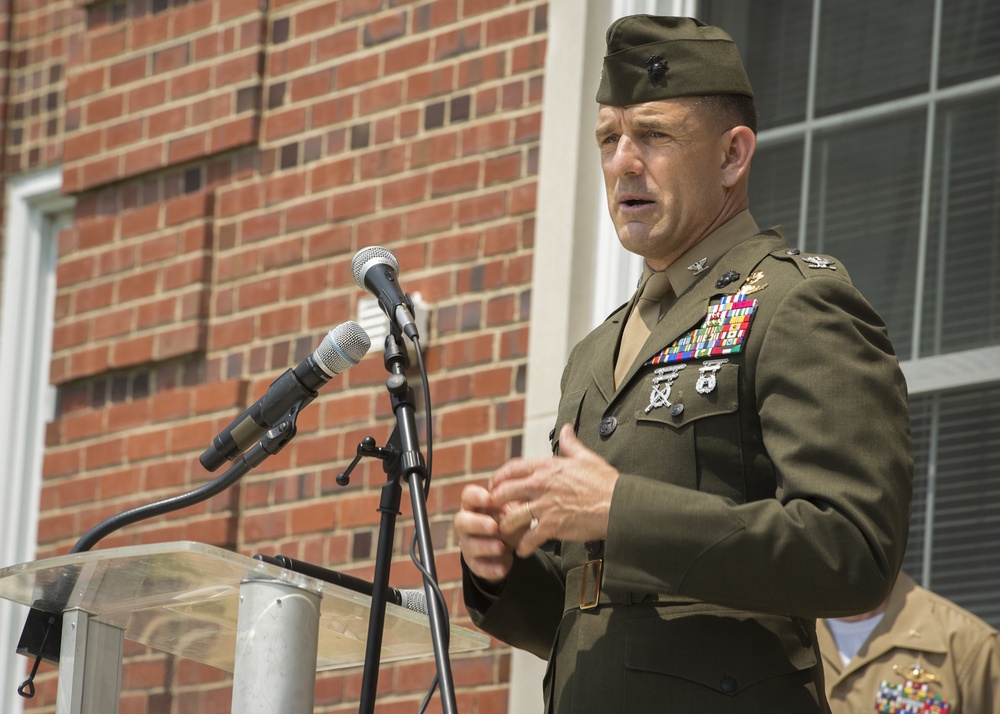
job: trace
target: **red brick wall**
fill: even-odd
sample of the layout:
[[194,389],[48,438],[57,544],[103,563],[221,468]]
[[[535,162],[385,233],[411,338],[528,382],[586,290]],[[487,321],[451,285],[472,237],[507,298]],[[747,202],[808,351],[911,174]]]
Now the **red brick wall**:
[[[359,291],[351,274],[351,258],[363,246],[383,244],[400,260],[402,285],[432,305],[426,357],[434,406],[434,478],[428,504],[438,572],[455,623],[469,625],[461,600],[458,555],[450,525],[461,487],[521,451],[546,9],[542,0],[32,0],[16,3],[9,66],[4,162],[8,173],[62,164],[65,191],[77,198],[73,228],[60,237],[56,317],[51,377],[59,389],[58,418],[48,427],[38,556],[64,554],[87,528],[115,512],[197,487],[209,478],[196,459],[215,434],[261,394],[276,376],[312,351],[329,328],[356,316]],[[121,530],[98,547],[188,539],[222,546],[246,554],[279,552],[371,579],[378,533],[381,465],[362,466],[347,489],[334,483],[366,434],[383,444],[393,424],[380,351],[332,381],[300,418],[297,439],[231,490],[199,506]],[[215,671],[130,644],[122,712],[229,712],[229,680]],[[452,659],[460,712],[505,712],[510,650],[499,647]],[[379,712],[415,712],[434,674],[429,658],[382,667]],[[319,676],[316,712],[357,712],[361,669]],[[405,487],[391,579],[397,587],[418,587],[420,578],[406,555],[413,523]],[[32,711],[54,711],[54,671],[43,667]]]

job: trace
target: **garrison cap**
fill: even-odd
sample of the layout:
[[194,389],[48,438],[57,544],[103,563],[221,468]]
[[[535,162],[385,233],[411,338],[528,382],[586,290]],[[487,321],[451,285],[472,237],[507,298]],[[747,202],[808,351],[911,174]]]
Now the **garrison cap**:
[[753,91],[742,63],[738,49],[731,37],[720,28],[707,25],[693,18],[639,15],[620,18],[608,28],[606,36],[607,49],[596,99],[598,103],[616,106],[622,106],[677,97],[734,94],[753,97]]

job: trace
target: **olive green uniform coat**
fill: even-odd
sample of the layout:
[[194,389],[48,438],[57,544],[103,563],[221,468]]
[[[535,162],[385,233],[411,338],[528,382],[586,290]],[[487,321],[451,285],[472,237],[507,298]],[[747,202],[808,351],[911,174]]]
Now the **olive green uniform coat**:
[[[853,287],[842,266],[816,270],[791,250],[781,229],[771,229],[739,243],[678,298],[658,324],[618,390],[612,380],[616,349],[631,302],[619,309],[574,348],[564,372],[557,424],[572,423],[580,440],[621,471],[611,503],[607,536],[602,545],[565,542],[516,562],[498,594],[465,570],[465,598],[475,624],[500,639],[549,660],[544,687],[547,713],[670,712],[697,714],[794,714],[826,711],[814,618],[872,610],[888,594],[905,550],[912,482],[912,463],[905,383],[881,318]],[[683,408],[649,407],[655,367],[644,362],[703,322],[708,306],[731,294],[755,271],[762,271],[765,288],[747,296],[759,303],[741,352],[728,355],[709,394],[695,389],[704,358],[690,360],[671,387],[670,402]],[[579,609],[583,564],[594,557],[604,562],[599,606]],[[717,281],[732,270],[741,277],[728,285]],[[600,424],[614,416],[616,427],[602,435]]]

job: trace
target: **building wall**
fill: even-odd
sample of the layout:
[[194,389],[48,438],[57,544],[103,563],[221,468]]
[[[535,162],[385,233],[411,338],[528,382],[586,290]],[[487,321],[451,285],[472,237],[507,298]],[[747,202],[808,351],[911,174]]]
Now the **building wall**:
[[[404,289],[420,293],[431,309],[425,354],[434,406],[433,480],[428,503],[437,569],[455,624],[470,624],[461,601],[459,557],[450,526],[461,488],[521,452],[547,5],[536,0],[21,0],[12,7],[7,79],[4,175],[62,165],[64,192],[76,198],[73,227],[60,235],[51,381],[59,388],[56,417],[47,429],[39,533],[39,558],[67,553],[81,533],[111,514],[195,488],[209,478],[196,459],[217,432],[262,394],[276,376],[308,355],[330,328],[356,316],[360,291],[351,275],[350,260],[362,246],[381,244],[397,255]],[[371,579],[378,535],[381,465],[365,464],[345,489],[334,482],[366,434],[383,444],[393,425],[380,350],[333,381],[299,419],[297,439],[232,489],[198,506],[120,530],[98,547],[180,540],[200,541],[245,553],[281,553]],[[207,668],[127,643],[122,712],[229,712],[229,678]],[[496,647],[452,659],[460,711],[506,712],[509,648]],[[415,711],[434,675],[432,658],[382,667],[380,711]],[[357,711],[361,669],[319,676],[316,712]],[[419,575],[407,556],[412,522],[406,490],[391,580],[396,587],[419,587]],[[55,670],[43,665],[29,711],[55,711]]]

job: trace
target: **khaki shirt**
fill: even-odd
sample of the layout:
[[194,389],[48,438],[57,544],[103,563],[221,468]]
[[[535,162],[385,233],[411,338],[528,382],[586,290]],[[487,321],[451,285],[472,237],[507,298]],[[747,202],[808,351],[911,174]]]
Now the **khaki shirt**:
[[826,691],[833,714],[862,714],[876,711],[876,700],[883,682],[901,685],[916,665],[937,681],[927,682],[926,696],[943,698],[950,706],[949,714],[1000,714],[1000,637],[994,628],[957,605],[919,586],[906,573],[901,573],[889,599],[884,617],[849,663],[844,666],[831,632],[825,621],[818,622],[817,633],[824,665]]

